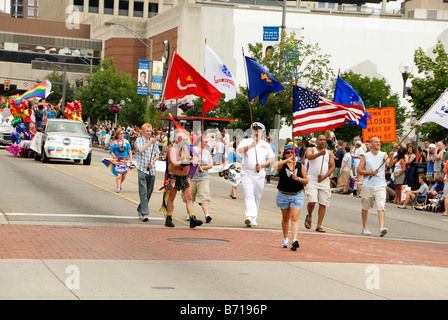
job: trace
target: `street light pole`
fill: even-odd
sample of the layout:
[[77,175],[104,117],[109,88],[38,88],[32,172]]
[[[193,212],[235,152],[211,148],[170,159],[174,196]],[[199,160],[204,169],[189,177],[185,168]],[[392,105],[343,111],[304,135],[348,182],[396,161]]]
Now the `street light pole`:
[[62,112],[64,112],[65,108],[66,90],[66,69],[59,66],[43,58],[36,58],[36,60],[45,62],[49,64],[57,69],[61,70],[63,73],[63,88],[61,106]]
[[403,95],[402,93],[403,98],[405,98],[406,92],[406,83],[409,77],[409,75],[412,71],[413,70],[413,66],[412,63],[408,62],[402,62],[399,67],[400,72],[402,73],[403,85]]
[[[129,27],[120,23],[112,22],[105,22],[106,27],[107,26],[111,26],[116,25],[123,27],[125,29],[141,42],[144,45],[150,50],[149,58],[150,66],[148,84],[148,104],[150,103],[150,99],[152,86],[152,71],[153,61],[152,57],[153,53],[153,40],[145,37],[143,35]],[[149,47],[142,39],[148,40],[150,43]]]

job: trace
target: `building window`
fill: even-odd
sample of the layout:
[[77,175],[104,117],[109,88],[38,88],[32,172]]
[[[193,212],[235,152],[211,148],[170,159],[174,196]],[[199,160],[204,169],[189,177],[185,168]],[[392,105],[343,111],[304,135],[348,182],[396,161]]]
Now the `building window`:
[[148,3],[148,17],[150,18],[157,15],[158,13],[158,3]]
[[325,2],[319,2],[318,5],[319,8],[325,8]]
[[336,8],[336,4],[334,3],[328,3],[328,7],[331,9],[335,9]]
[[73,5],[77,7],[79,12],[83,12],[84,5],[84,1],[82,0],[74,0],[73,3]]
[[89,0],[89,13],[98,13],[99,11],[99,1],[97,0]]
[[28,7],[28,17],[35,17],[35,8],[33,7]]
[[129,14],[129,1],[122,1],[120,0],[119,3],[119,15],[124,16],[128,16]]
[[436,20],[437,18],[437,10],[428,10],[427,13],[427,19],[432,20]]
[[35,5],[35,0],[28,0],[28,4],[29,8],[30,6],[34,7]]
[[136,17],[143,17],[143,11],[144,3],[139,1],[135,1],[134,4],[134,9],[133,16]]
[[114,9],[114,0],[104,0],[104,14],[111,14],[112,16]]

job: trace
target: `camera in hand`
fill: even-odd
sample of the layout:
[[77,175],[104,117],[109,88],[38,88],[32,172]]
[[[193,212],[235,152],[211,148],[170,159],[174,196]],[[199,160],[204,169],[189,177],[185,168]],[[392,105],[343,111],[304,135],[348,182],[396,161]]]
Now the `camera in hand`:
[[184,161],[181,163],[181,167],[184,167],[192,165],[191,164],[191,162],[189,161]]

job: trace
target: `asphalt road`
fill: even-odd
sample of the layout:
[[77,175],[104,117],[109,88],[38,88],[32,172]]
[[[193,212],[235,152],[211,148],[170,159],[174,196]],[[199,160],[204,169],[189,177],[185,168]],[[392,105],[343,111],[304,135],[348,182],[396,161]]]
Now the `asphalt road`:
[[[91,166],[87,166],[69,161],[51,161],[48,165],[31,159],[17,157],[0,148],[0,171],[2,190],[0,197],[0,211],[10,221],[73,224],[79,223],[102,224],[143,224],[137,218],[136,208],[139,202],[136,170],[131,171],[127,177],[121,193],[115,193],[115,179],[100,160],[110,155],[104,150],[95,147]],[[402,210],[391,204],[387,204],[386,226],[389,230],[388,238],[432,241],[448,243],[448,219],[439,214],[411,210]],[[229,196],[231,186],[217,174],[218,167],[210,175],[212,197],[211,212],[213,220],[208,227],[225,227],[244,228],[244,197],[241,187],[237,192],[237,199],[233,200]],[[360,200],[350,195],[333,194],[324,222],[324,228],[328,233],[354,235],[359,235],[361,227]],[[276,191],[276,180],[265,186],[258,221],[260,229],[280,230],[281,214],[275,203]],[[165,217],[157,212],[161,205],[162,193],[158,189],[162,186],[164,163],[158,163],[159,170],[153,195],[150,202],[151,215],[150,224],[163,226]],[[181,198],[177,196],[174,215],[176,226],[188,226],[184,219],[186,212]],[[369,217],[369,228],[373,236],[377,235],[378,223],[376,213],[371,209]],[[305,207],[300,216],[300,232],[315,232],[313,228],[307,231],[303,226],[303,221],[306,215]],[[195,205],[196,214],[199,218],[202,214],[200,206]],[[313,215],[313,223],[317,222],[317,211]]]

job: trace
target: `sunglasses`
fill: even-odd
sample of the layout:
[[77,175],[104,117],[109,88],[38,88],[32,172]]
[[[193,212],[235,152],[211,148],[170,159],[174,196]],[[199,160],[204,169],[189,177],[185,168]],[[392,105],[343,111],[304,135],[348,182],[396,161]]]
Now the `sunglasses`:
[[283,154],[292,154],[294,152],[291,151],[287,151]]

